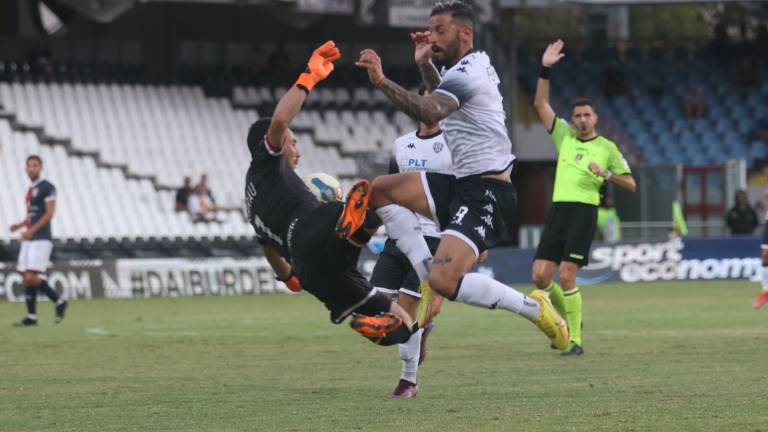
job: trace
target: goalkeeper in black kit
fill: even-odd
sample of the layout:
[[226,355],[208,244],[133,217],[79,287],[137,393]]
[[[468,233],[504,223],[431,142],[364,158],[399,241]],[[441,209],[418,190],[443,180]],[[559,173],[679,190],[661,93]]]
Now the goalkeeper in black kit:
[[[333,62],[342,57],[333,42],[329,41],[314,51],[308,63],[307,69],[279,101],[272,117],[258,120],[250,128],[247,140],[252,160],[246,176],[245,198],[247,214],[266,257],[278,277],[293,291],[306,290],[323,303],[330,312],[331,321],[337,325],[353,314],[350,326],[377,344],[388,345],[406,342],[418,327],[404,310],[374,289],[356,268],[360,251],[380,223],[373,212],[367,213],[370,184],[361,181],[350,191],[345,203],[335,202],[321,204],[293,170],[298,153],[296,139],[289,126],[315,85],[329,76],[334,68]],[[351,234],[349,238],[337,234],[336,230]],[[338,226],[340,220],[344,221],[344,226]]]

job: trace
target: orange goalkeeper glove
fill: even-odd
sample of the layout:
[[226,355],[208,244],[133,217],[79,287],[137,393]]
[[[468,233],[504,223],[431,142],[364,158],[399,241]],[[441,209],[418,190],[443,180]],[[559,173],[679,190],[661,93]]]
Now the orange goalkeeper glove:
[[276,279],[284,283],[289,290],[293,292],[299,292],[303,291],[303,287],[302,287],[299,279],[292,269],[290,275],[285,279],[281,279],[277,276]]
[[327,78],[334,69],[333,62],[341,58],[341,54],[333,41],[328,41],[314,51],[308,62],[306,71],[300,75],[295,84],[309,93],[317,83]]

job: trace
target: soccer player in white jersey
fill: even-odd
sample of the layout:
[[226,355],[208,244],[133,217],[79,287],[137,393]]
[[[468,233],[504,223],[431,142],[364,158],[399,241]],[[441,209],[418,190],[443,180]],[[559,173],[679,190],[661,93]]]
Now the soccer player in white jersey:
[[[761,308],[768,300],[768,210],[765,216],[765,224],[761,243],[762,261],[761,276],[762,286],[762,290],[755,301],[753,305],[754,308]],[[768,187],[766,187],[763,192],[764,198],[768,199]]]
[[[403,173],[379,177],[374,182],[370,203],[384,223],[390,236],[409,259],[422,283],[422,291],[430,288],[448,299],[488,309],[506,309],[527,318],[546,334],[555,346],[565,349],[569,338],[566,323],[553,308],[545,292],[536,289],[529,297],[487,275],[468,272],[483,252],[495,245],[514,217],[516,202],[516,193],[510,179],[514,158],[507,132],[498,76],[487,54],[473,49],[475,14],[470,6],[460,1],[436,3],[429,19],[429,31],[412,35],[415,45],[415,60],[431,94],[422,96],[412,93],[384,76],[380,57],[371,49],[363,50],[356,65],[367,70],[370,81],[389,98],[399,110],[418,120],[429,124],[440,123],[453,158],[455,176],[436,173]],[[440,243],[434,259],[422,235],[419,221],[413,211],[433,219],[442,231]],[[433,65],[432,58],[443,65],[441,74]]]
[[[421,122],[418,129],[395,139],[389,174],[424,171],[441,173],[450,175],[453,171],[451,154],[445,142],[444,135],[438,124],[426,124]],[[380,291],[393,296],[397,295],[397,302],[411,317],[416,318],[422,296],[420,292],[420,280],[407,258],[397,247],[393,240],[388,239],[372,273],[371,284]],[[433,323],[425,317],[420,322],[424,327],[415,332],[407,342],[399,345],[399,352],[402,363],[401,377],[395,389],[388,397],[392,398],[410,398],[416,396],[418,389],[416,376],[418,368],[425,358],[425,343]],[[439,244],[440,235],[438,227],[432,219],[418,215],[422,233],[432,253],[436,251]],[[426,91],[423,87],[418,93],[423,95]]]

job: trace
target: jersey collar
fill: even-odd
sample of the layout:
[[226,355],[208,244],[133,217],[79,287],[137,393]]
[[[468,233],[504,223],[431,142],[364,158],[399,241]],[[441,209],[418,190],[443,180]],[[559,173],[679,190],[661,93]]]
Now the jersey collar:
[[30,187],[34,187],[38,185],[44,181],[44,178],[41,177],[37,179],[39,180],[34,181],[30,186]]
[[577,141],[578,140],[583,143],[586,143],[595,140],[601,136],[598,134],[594,137],[586,140],[582,140],[582,139],[577,137]]
[[423,135],[419,135],[418,129],[415,133],[416,138],[423,140],[426,140],[434,138],[442,134],[443,132],[442,130],[438,130],[438,131],[432,134],[421,136]]

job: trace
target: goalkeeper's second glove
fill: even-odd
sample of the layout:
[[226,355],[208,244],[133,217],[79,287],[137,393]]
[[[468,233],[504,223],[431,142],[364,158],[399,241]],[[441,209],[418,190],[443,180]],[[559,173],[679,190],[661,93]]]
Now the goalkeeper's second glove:
[[276,279],[284,283],[289,290],[293,292],[300,292],[304,290],[299,279],[292,269],[290,275],[285,279],[281,279],[277,276]]
[[328,41],[314,51],[308,62],[306,71],[300,75],[295,84],[309,93],[317,83],[327,78],[334,69],[333,62],[341,58],[341,53],[333,41]]

